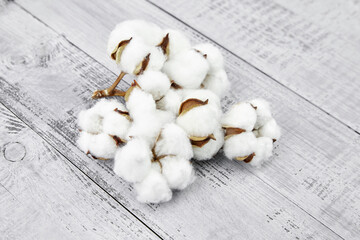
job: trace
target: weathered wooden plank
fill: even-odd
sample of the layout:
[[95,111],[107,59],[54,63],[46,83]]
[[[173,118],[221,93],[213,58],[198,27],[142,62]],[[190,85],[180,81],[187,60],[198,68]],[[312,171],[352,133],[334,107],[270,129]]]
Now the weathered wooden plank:
[[[321,238],[336,239],[340,237],[284,196],[266,182],[250,172],[240,164],[226,160],[220,155],[214,160],[196,165],[198,172],[198,181],[188,189],[175,194],[173,201],[159,205],[144,205],[135,201],[132,186],[115,176],[111,170],[111,161],[107,162],[95,161],[86,157],[74,144],[76,136],[76,114],[89,104],[89,97],[92,90],[113,80],[116,76],[91,58],[27,14],[12,5],[6,15],[0,16],[0,40],[3,45],[0,69],[0,101],[13,111],[42,137],[122,204],[163,238],[202,239],[215,238],[244,239],[273,238],[277,239],[300,238]],[[280,149],[290,150],[289,144],[276,150],[282,160],[292,157],[291,151],[284,152]],[[252,94],[254,89],[249,86],[248,92],[240,91],[236,94]],[[122,83],[120,88],[125,89],[128,84]],[[295,98],[294,105],[302,102]],[[259,81],[253,81],[254,86],[258,86]],[[279,96],[284,94],[280,87]],[[243,71],[248,78],[250,73]],[[330,120],[330,124],[336,124]],[[287,99],[283,97],[279,100]],[[311,112],[309,108],[304,108]]]
[[[271,187],[282,194],[323,223],[342,236],[350,238],[359,235],[360,226],[358,201],[359,191],[358,187],[359,167],[357,152],[359,151],[359,136],[309,103],[273,81],[227,51],[223,51],[226,61],[228,74],[233,84],[233,90],[223,102],[227,104],[237,100],[255,97],[263,97],[272,100],[275,114],[284,130],[284,138],[279,142],[280,147],[276,151],[276,161],[259,170],[245,167]],[[139,1],[124,1],[120,3],[113,1],[102,2],[90,1],[84,6],[72,1],[64,1],[50,4],[45,1],[36,1],[31,4],[20,2],[23,6],[60,33],[64,33],[69,40],[84,50],[97,60],[116,72],[115,67],[104,52],[108,34],[116,23],[127,18],[144,18],[164,26],[182,29],[190,36],[193,41],[207,41],[203,37],[149,4]],[[236,181],[238,168],[234,163],[228,163],[221,160],[220,164],[212,162],[200,166],[210,173],[223,181],[225,177],[232,181]],[[235,167],[234,173],[230,170]]]
[[326,29],[269,0],[260,0],[254,1],[242,0],[222,1],[224,0],[176,1],[150,0],[192,27],[267,74],[357,131],[360,132],[360,94],[360,81],[356,80],[360,73],[360,54],[353,54],[360,51],[360,42],[354,42],[337,34],[333,34]]
[[81,238],[92,239],[158,239],[158,237],[87,177],[33,131],[0,104],[0,239],[77,239]]
[[312,22],[324,28],[349,42],[355,42],[358,46],[360,43],[360,1],[344,0],[294,0],[290,1],[282,0],[275,0],[275,2],[295,13],[299,16]]

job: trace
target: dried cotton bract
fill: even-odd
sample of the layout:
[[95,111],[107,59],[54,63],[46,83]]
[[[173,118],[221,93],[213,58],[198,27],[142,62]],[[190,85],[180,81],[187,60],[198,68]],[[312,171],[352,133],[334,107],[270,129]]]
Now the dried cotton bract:
[[[232,106],[223,116],[220,99],[228,90],[230,85],[224,66],[224,60],[220,50],[208,43],[191,46],[189,39],[180,31],[172,29],[162,29],[154,24],[141,20],[129,20],[118,24],[109,36],[107,51],[108,56],[120,68],[120,74],[112,85],[106,89],[94,91],[92,98],[99,98],[113,96],[124,97],[125,105],[115,100],[100,100],[92,108],[79,112],[78,124],[81,131],[77,142],[80,149],[97,159],[114,159],[114,172],[123,179],[133,184],[138,201],[146,203],[159,203],[168,201],[173,197],[172,190],[185,190],[197,177],[191,160],[210,160],[223,147],[224,153],[228,158],[246,162],[254,166],[260,166],[272,156],[273,143],[280,137],[280,129],[272,116],[269,105],[265,100],[259,99],[238,103]],[[115,89],[125,75],[133,77],[134,81],[126,91]]]

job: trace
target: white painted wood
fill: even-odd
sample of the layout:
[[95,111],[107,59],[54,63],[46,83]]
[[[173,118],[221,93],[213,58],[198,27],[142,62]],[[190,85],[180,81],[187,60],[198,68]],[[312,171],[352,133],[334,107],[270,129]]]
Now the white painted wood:
[[305,19],[312,22],[317,25],[322,27],[335,34],[346,41],[353,42],[358,45],[360,44],[360,2],[351,0],[294,0],[290,1],[284,0],[275,0],[275,2],[295,13]]
[[[334,34],[326,29],[269,0],[248,1],[244,0],[208,0],[192,1],[150,0],[159,6],[218,43],[297,93],[357,131],[360,132],[360,93],[360,82],[357,78],[360,74],[360,54],[354,54],[360,51],[360,42],[352,42],[338,34]],[[324,24],[332,24],[323,18]],[[359,24],[359,18],[352,23]],[[359,27],[355,27],[354,32]]]
[[[132,190],[128,185],[112,175],[107,166],[97,162],[91,162],[66,141],[74,142],[74,115],[85,105],[85,101],[97,84],[104,85],[111,82],[115,77],[85,55],[72,48],[60,37],[49,36],[48,31],[38,29],[38,24],[32,23],[36,28],[32,31],[40,35],[23,44],[31,46],[25,54],[15,53],[11,50],[13,63],[5,57],[6,66],[6,78],[16,82],[0,81],[1,87],[9,94],[13,90],[19,91],[1,99],[48,141],[55,146],[92,177],[111,194],[131,208],[163,236],[180,236],[184,234],[189,238],[195,236],[203,238],[219,231],[218,229],[228,230],[228,236],[236,237],[241,232],[243,238],[268,235],[277,238],[287,238],[291,235],[299,234],[305,237],[321,237],[324,230],[316,221],[307,226],[308,214],[302,215],[295,205],[278,195],[277,191],[344,236],[356,236],[358,223],[355,217],[358,213],[356,197],[358,193],[356,180],[358,176],[355,170],[359,168],[354,152],[358,151],[358,136],[317,109],[272,82],[268,78],[232,56],[226,54],[231,79],[234,83],[239,76],[245,81],[237,86],[241,89],[224,102],[252,96],[262,96],[272,98],[277,116],[285,130],[285,135],[278,148],[276,161],[259,170],[244,168],[239,164],[220,159],[197,166],[200,179],[191,189],[176,195],[174,202],[158,206],[146,206],[133,202]],[[98,19],[105,12],[113,16],[120,11],[123,17],[143,15],[150,20],[154,14],[162,25],[166,24],[185,29],[184,26],[164,14],[146,6],[148,13],[142,12],[130,3],[126,3],[126,11],[115,4],[101,4],[105,11],[89,2],[86,12],[66,1],[68,8],[63,18],[45,7],[38,8],[54,18],[51,22],[48,17],[47,22],[52,27],[57,24],[70,40],[82,48],[106,56],[99,46],[100,42],[86,41],[84,36],[94,36],[95,40],[100,37],[106,39],[102,34],[119,20],[100,23],[112,25],[99,27]],[[47,82],[49,90],[60,84],[61,91],[55,91],[39,98],[31,91],[41,82]],[[314,176],[314,171],[319,180],[312,184],[308,179]],[[299,230],[288,229],[292,221],[298,226]],[[15,39],[24,39],[23,35],[17,32]],[[322,179],[330,180],[323,189]],[[319,193],[329,193],[323,200]],[[78,34],[83,28],[88,34]],[[280,209],[284,216],[273,209]],[[196,35],[188,32],[195,40]],[[205,223],[205,226],[199,226],[199,222]],[[37,53],[43,48],[44,54]],[[349,156],[346,161],[341,156]],[[343,166],[336,170],[337,164]],[[192,209],[189,213],[183,209]],[[249,170],[257,175],[250,175]],[[156,211],[149,213],[154,207]],[[307,234],[301,231],[307,229]]]
[[86,176],[75,167],[33,131],[0,104],[0,239],[81,239],[159,239],[156,235],[152,232]]
[[[253,97],[264,97],[272,101],[275,114],[283,129],[284,135],[276,151],[275,161],[259,170],[246,166],[247,170],[269,186],[273,190],[279,192],[315,218],[343,237],[354,238],[359,235],[359,202],[358,173],[359,165],[357,153],[359,149],[359,136],[309,103],[257,71],[250,66],[224,50],[229,75],[234,87],[230,97],[224,100],[225,105],[237,100]],[[196,42],[206,40],[179,22],[149,4],[136,2],[128,1],[117,2],[113,1],[102,2],[88,1],[85,6],[72,1],[62,1],[55,4],[41,1],[36,1],[31,4],[20,0],[22,5],[32,13],[58,32],[65,34],[66,38],[88,53],[97,60],[116,72],[116,68],[106,55],[104,51],[108,34],[116,23],[127,18],[144,18],[162,25],[182,29]],[[226,181],[239,182],[241,177],[244,173],[239,164],[220,160],[219,164],[212,161],[199,166],[199,171],[207,173],[220,181]],[[258,185],[257,189],[264,188]]]

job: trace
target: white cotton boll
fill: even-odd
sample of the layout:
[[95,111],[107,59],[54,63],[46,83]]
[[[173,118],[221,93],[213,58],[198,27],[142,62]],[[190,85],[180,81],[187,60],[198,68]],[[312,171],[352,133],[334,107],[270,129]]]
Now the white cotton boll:
[[151,47],[150,50],[150,59],[147,67],[146,70],[150,70],[159,71],[161,70],[164,64],[167,59],[166,55],[164,55],[162,49],[158,47]]
[[149,93],[153,96],[154,100],[157,100],[161,98],[169,91],[170,87],[170,81],[167,76],[163,73],[159,71],[153,71],[149,70],[144,72],[145,73],[139,76],[137,81],[138,83],[145,92]]
[[151,48],[142,41],[137,38],[133,38],[126,46],[122,52],[119,65],[120,70],[130,74],[133,74],[138,65],[141,64],[144,59],[150,52]]
[[210,139],[208,143],[201,147],[193,146],[194,157],[195,159],[200,161],[204,160],[208,160],[215,156],[222,146],[223,146],[224,142],[224,132],[220,125],[219,127],[215,129],[214,134],[214,136],[216,140]]
[[141,118],[136,118],[133,122],[133,123],[128,132],[128,136],[127,139],[130,139],[136,137],[140,137],[146,140],[150,146],[153,146],[160,132],[160,131],[164,124],[174,121],[174,117],[171,113],[163,111],[157,110],[152,113],[147,114],[145,115],[141,115]]
[[258,98],[260,99],[254,99],[248,102],[250,103],[255,107],[256,107],[257,120],[255,124],[254,128],[257,129],[264,125],[267,122],[272,119],[272,115],[270,110],[270,106],[268,102],[266,100],[262,99]]
[[259,136],[266,137],[268,137],[275,140],[279,140],[279,139],[281,135],[281,130],[279,126],[277,124],[275,120],[276,119],[271,119],[271,120],[267,122],[260,128],[259,129]]
[[257,140],[253,133],[251,132],[243,132],[243,133],[231,136],[231,137],[225,140],[224,147],[223,147],[226,157],[230,159],[233,159],[237,157],[244,157],[254,153],[257,144]]
[[123,115],[116,111],[111,111],[104,116],[103,123],[103,129],[104,133],[114,136],[116,136],[123,140],[125,140],[127,135],[126,135],[128,130],[130,127],[131,123],[127,116]]
[[198,99],[202,101],[204,101],[208,100],[207,108],[208,107],[214,108],[213,109],[213,111],[216,112],[216,118],[220,118],[222,114],[222,112],[220,100],[218,96],[209,90],[205,89],[197,89],[195,90],[193,89],[183,90],[183,101],[184,101],[191,98]]
[[129,111],[130,115],[134,120],[138,118],[141,118],[142,115],[145,115],[154,112],[156,108],[156,105],[154,100],[151,94],[146,92],[139,88],[135,87],[131,92],[126,103],[126,106]]
[[103,128],[102,127],[102,123],[103,119],[101,115],[95,111],[91,109],[87,109],[89,110],[84,110],[79,113],[78,118],[78,124],[81,130],[91,133],[96,134],[101,133]]
[[85,152],[89,152],[90,154],[96,158],[108,159],[112,159],[113,158],[118,147],[116,144],[116,142],[112,137],[107,134],[103,133],[99,134],[92,134],[85,132],[81,132],[80,136],[77,142],[81,150]]
[[259,137],[258,139],[257,137],[257,142],[255,150],[255,155],[249,163],[251,165],[257,167],[259,167],[272,156],[273,142],[271,138],[265,137]]
[[205,78],[207,73],[209,69],[209,65],[203,55],[191,49],[186,51],[181,52],[176,55],[170,60],[164,63],[163,72],[167,74],[170,80],[173,80],[177,84],[184,88],[188,88],[193,89],[199,88],[201,84]]
[[154,46],[161,42],[163,37],[163,33],[161,29],[156,25],[147,21],[141,20],[128,20],[120,23],[116,25],[116,26],[109,36],[107,52],[108,52],[109,56],[119,42],[130,39],[131,37],[135,38],[139,38],[147,44],[147,45]]
[[164,176],[160,173],[159,163],[154,162],[149,172],[142,182],[134,184],[134,187],[137,193],[137,201],[145,203],[156,203],[165,202],[169,201],[172,197],[172,192]]
[[130,182],[140,182],[146,177],[149,172],[151,168],[151,164],[152,154],[150,148],[148,144],[145,140],[139,138],[135,138],[130,140],[127,144],[116,152],[114,164],[114,172],[119,176]]
[[195,49],[199,51],[203,54],[206,54],[206,59],[208,62],[210,67],[209,72],[210,73],[215,73],[216,71],[223,70],[224,66],[224,64],[223,57],[219,49],[209,43],[204,43],[202,44],[201,44],[194,46],[194,50]]
[[113,111],[117,108],[119,110],[123,111],[127,111],[127,110],[124,105],[116,100],[113,99],[113,100],[102,99],[96,103],[91,109],[92,109],[103,117],[108,113]]
[[209,90],[216,94],[220,98],[229,90],[230,86],[230,81],[229,81],[226,73],[225,70],[219,70],[215,72],[207,75],[205,79],[202,84],[204,88]]
[[183,51],[189,50],[191,47],[191,45],[189,39],[180,31],[173,29],[167,29],[163,32],[167,33],[165,34],[169,33],[169,44],[168,48],[169,54],[169,59],[173,58],[174,56]]
[[191,144],[189,139],[185,131],[180,127],[174,123],[169,123],[165,125],[161,131],[160,137],[156,143],[155,152],[157,156],[168,155],[174,155],[190,160],[193,156],[193,152]]
[[162,174],[165,178],[168,184],[171,189],[183,190],[184,189],[192,183],[193,183],[196,177],[195,176],[195,172],[192,165],[189,160],[176,156],[169,156],[160,160],[162,168]]
[[254,127],[256,120],[257,117],[255,109],[248,103],[243,102],[235,104],[224,114],[224,115],[222,119],[222,125],[225,127],[232,127],[239,128],[243,129],[247,131],[252,131]]
[[179,109],[182,102],[183,96],[182,97],[183,90],[180,90],[170,89],[164,96],[162,99],[157,102],[157,108],[166,111],[168,111],[177,116],[178,114]]
[[182,115],[177,118],[176,123],[185,130],[189,136],[205,137],[213,133],[214,129],[216,128],[219,123],[219,119],[216,117],[217,113],[213,108],[206,105],[202,105],[204,106],[199,106],[194,108]]

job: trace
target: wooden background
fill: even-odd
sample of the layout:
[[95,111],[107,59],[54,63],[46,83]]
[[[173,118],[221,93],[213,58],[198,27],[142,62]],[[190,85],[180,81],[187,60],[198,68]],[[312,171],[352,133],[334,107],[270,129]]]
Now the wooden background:
[[[0,239],[252,239],[360,239],[360,2],[355,0],[202,0],[196,1],[176,0],[117,0],[57,1],[35,0],[0,1]],[[282,139],[278,142],[272,162],[259,169],[237,162],[228,161],[220,154],[213,160],[196,164],[198,180],[183,192],[176,192],[172,201],[161,205],[143,204],[136,201],[133,188],[111,171],[112,162],[94,161],[79,150],[75,143],[77,136],[76,117],[79,111],[93,104],[90,97],[93,90],[107,86],[117,77],[118,70],[105,52],[108,35],[117,22],[134,18],[143,18],[165,27],[182,29],[194,43],[208,41],[217,45],[225,56],[226,68],[233,87],[223,102],[224,108],[235,101],[258,97],[267,98],[271,103],[275,116],[283,130]],[[129,81],[124,81],[119,88],[126,89]]]

